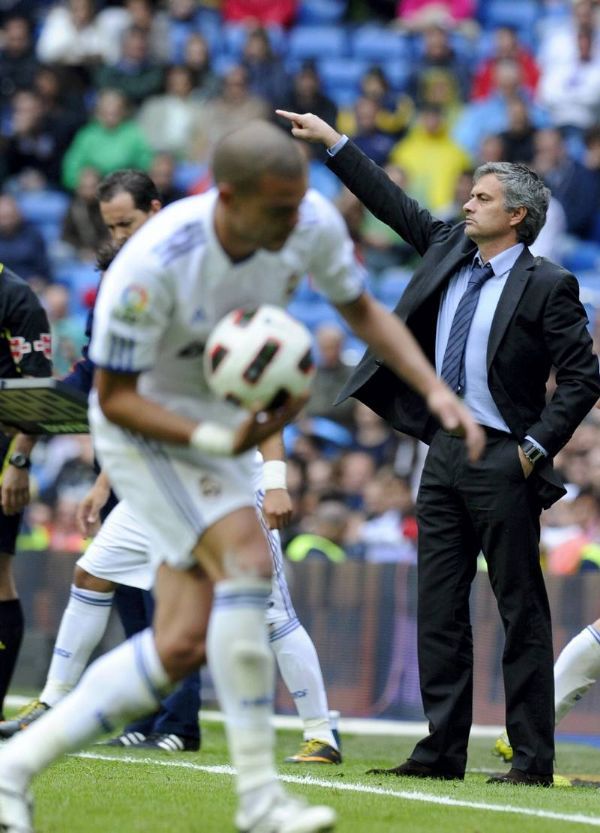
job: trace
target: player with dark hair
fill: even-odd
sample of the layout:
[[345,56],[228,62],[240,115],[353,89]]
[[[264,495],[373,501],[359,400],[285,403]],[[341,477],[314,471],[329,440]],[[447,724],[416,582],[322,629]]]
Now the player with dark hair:
[[[46,377],[52,374],[50,326],[45,312],[39,300],[27,283],[0,263],[0,378]],[[14,580],[12,565],[22,514],[6,513],[0,505],[0,715],[16,663],[24,632],[24,617]],[[29,456],[34,442],[21,434],[12,439],[0,433],[0,455],[1,465],[0,488],[3,498],[5,490],[9,489],[23,498],[23,505],[29,501]]]

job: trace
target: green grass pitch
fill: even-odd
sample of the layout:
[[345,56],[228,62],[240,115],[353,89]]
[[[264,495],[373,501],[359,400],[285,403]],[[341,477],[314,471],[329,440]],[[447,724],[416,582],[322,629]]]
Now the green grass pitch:
[[[393,765],[404,760],[414,744],[412,739],[344,735],[344,763],[339,766],[280,765],[280,775],[290,781],[287,789],[312,801],[332,804],[339,813],[338,830],[350,833],[507,833],[508,829],[524,833],[577,833],[600,828],[600,790],[590,787],[556,788],[518,788],[486,785],[487,772],[502,769],[490,752],[490,740],[474,740],[470,746],[469,769],[465,782],[432,782],[365,775],[367,768]],[[36,832],[43,833],[224,833],[233,830],[234,792],[222,727],[208,722],[203,728],[203,744],[200,753],[153,753],[92,745],[83,754],[63,759],[35,780],[33,791],[36,803]],[[558,744],[557,771],[571,776],[600,776],[600,750],[587,746]],[[279,761],[297,749],[299,733],[279,731],[277,750]]]

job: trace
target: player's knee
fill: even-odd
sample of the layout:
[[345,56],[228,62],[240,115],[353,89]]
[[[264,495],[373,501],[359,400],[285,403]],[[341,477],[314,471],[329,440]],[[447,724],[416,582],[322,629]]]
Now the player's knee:
[[10,600],[17,597],[17,594],[13,570],[13,556],[6,553],[0,553],[0,601]]
[[228,578],[262,578],[270,580],[272,575],[272,561],[270,555],[263,542],[260,542],[258,546],[250,546],[242,548],[236,552],[226,554],[224,561],[224,567],[225,573]]
[[166,671],[173,680],[182,678],[198,668],[204,663],[206,654],[206,635],[204,631],[196,628],[191,628],[183,631],[171,631],[167,633],[156,635],[156,643],[158,652]]

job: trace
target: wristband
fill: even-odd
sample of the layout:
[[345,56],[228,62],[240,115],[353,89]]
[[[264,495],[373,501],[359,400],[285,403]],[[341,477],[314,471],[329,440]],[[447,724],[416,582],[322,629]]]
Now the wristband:
[[263,487],[264,491],[287,488],[286,471],[286,462],[281,460],[270,460],[263,463]]
[[226,428],[216,423],[204,422],[198,425],[194,430],[190,438],[190,445],[200,451],[207,454],[217,456],[232,456],[235,432],[230,428]]

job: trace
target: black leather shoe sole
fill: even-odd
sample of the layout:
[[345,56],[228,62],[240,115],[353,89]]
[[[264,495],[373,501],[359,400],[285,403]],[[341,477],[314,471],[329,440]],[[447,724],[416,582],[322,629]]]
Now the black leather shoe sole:
[[399,777],[410,777],[424,779],[451,780],[464,780],[464,774],[452,773],[436,769],[409,759],[406,762],[396,767],[385,769],[371,769],[365,774],[384,775],[393,775]]
[[532,774],[513,768],[508,773],[495,775],[489,778],[486,783],[491,784],[506,784],[516,786],[539,786],[547,788],[553,787],[553,774],[547,775]]

